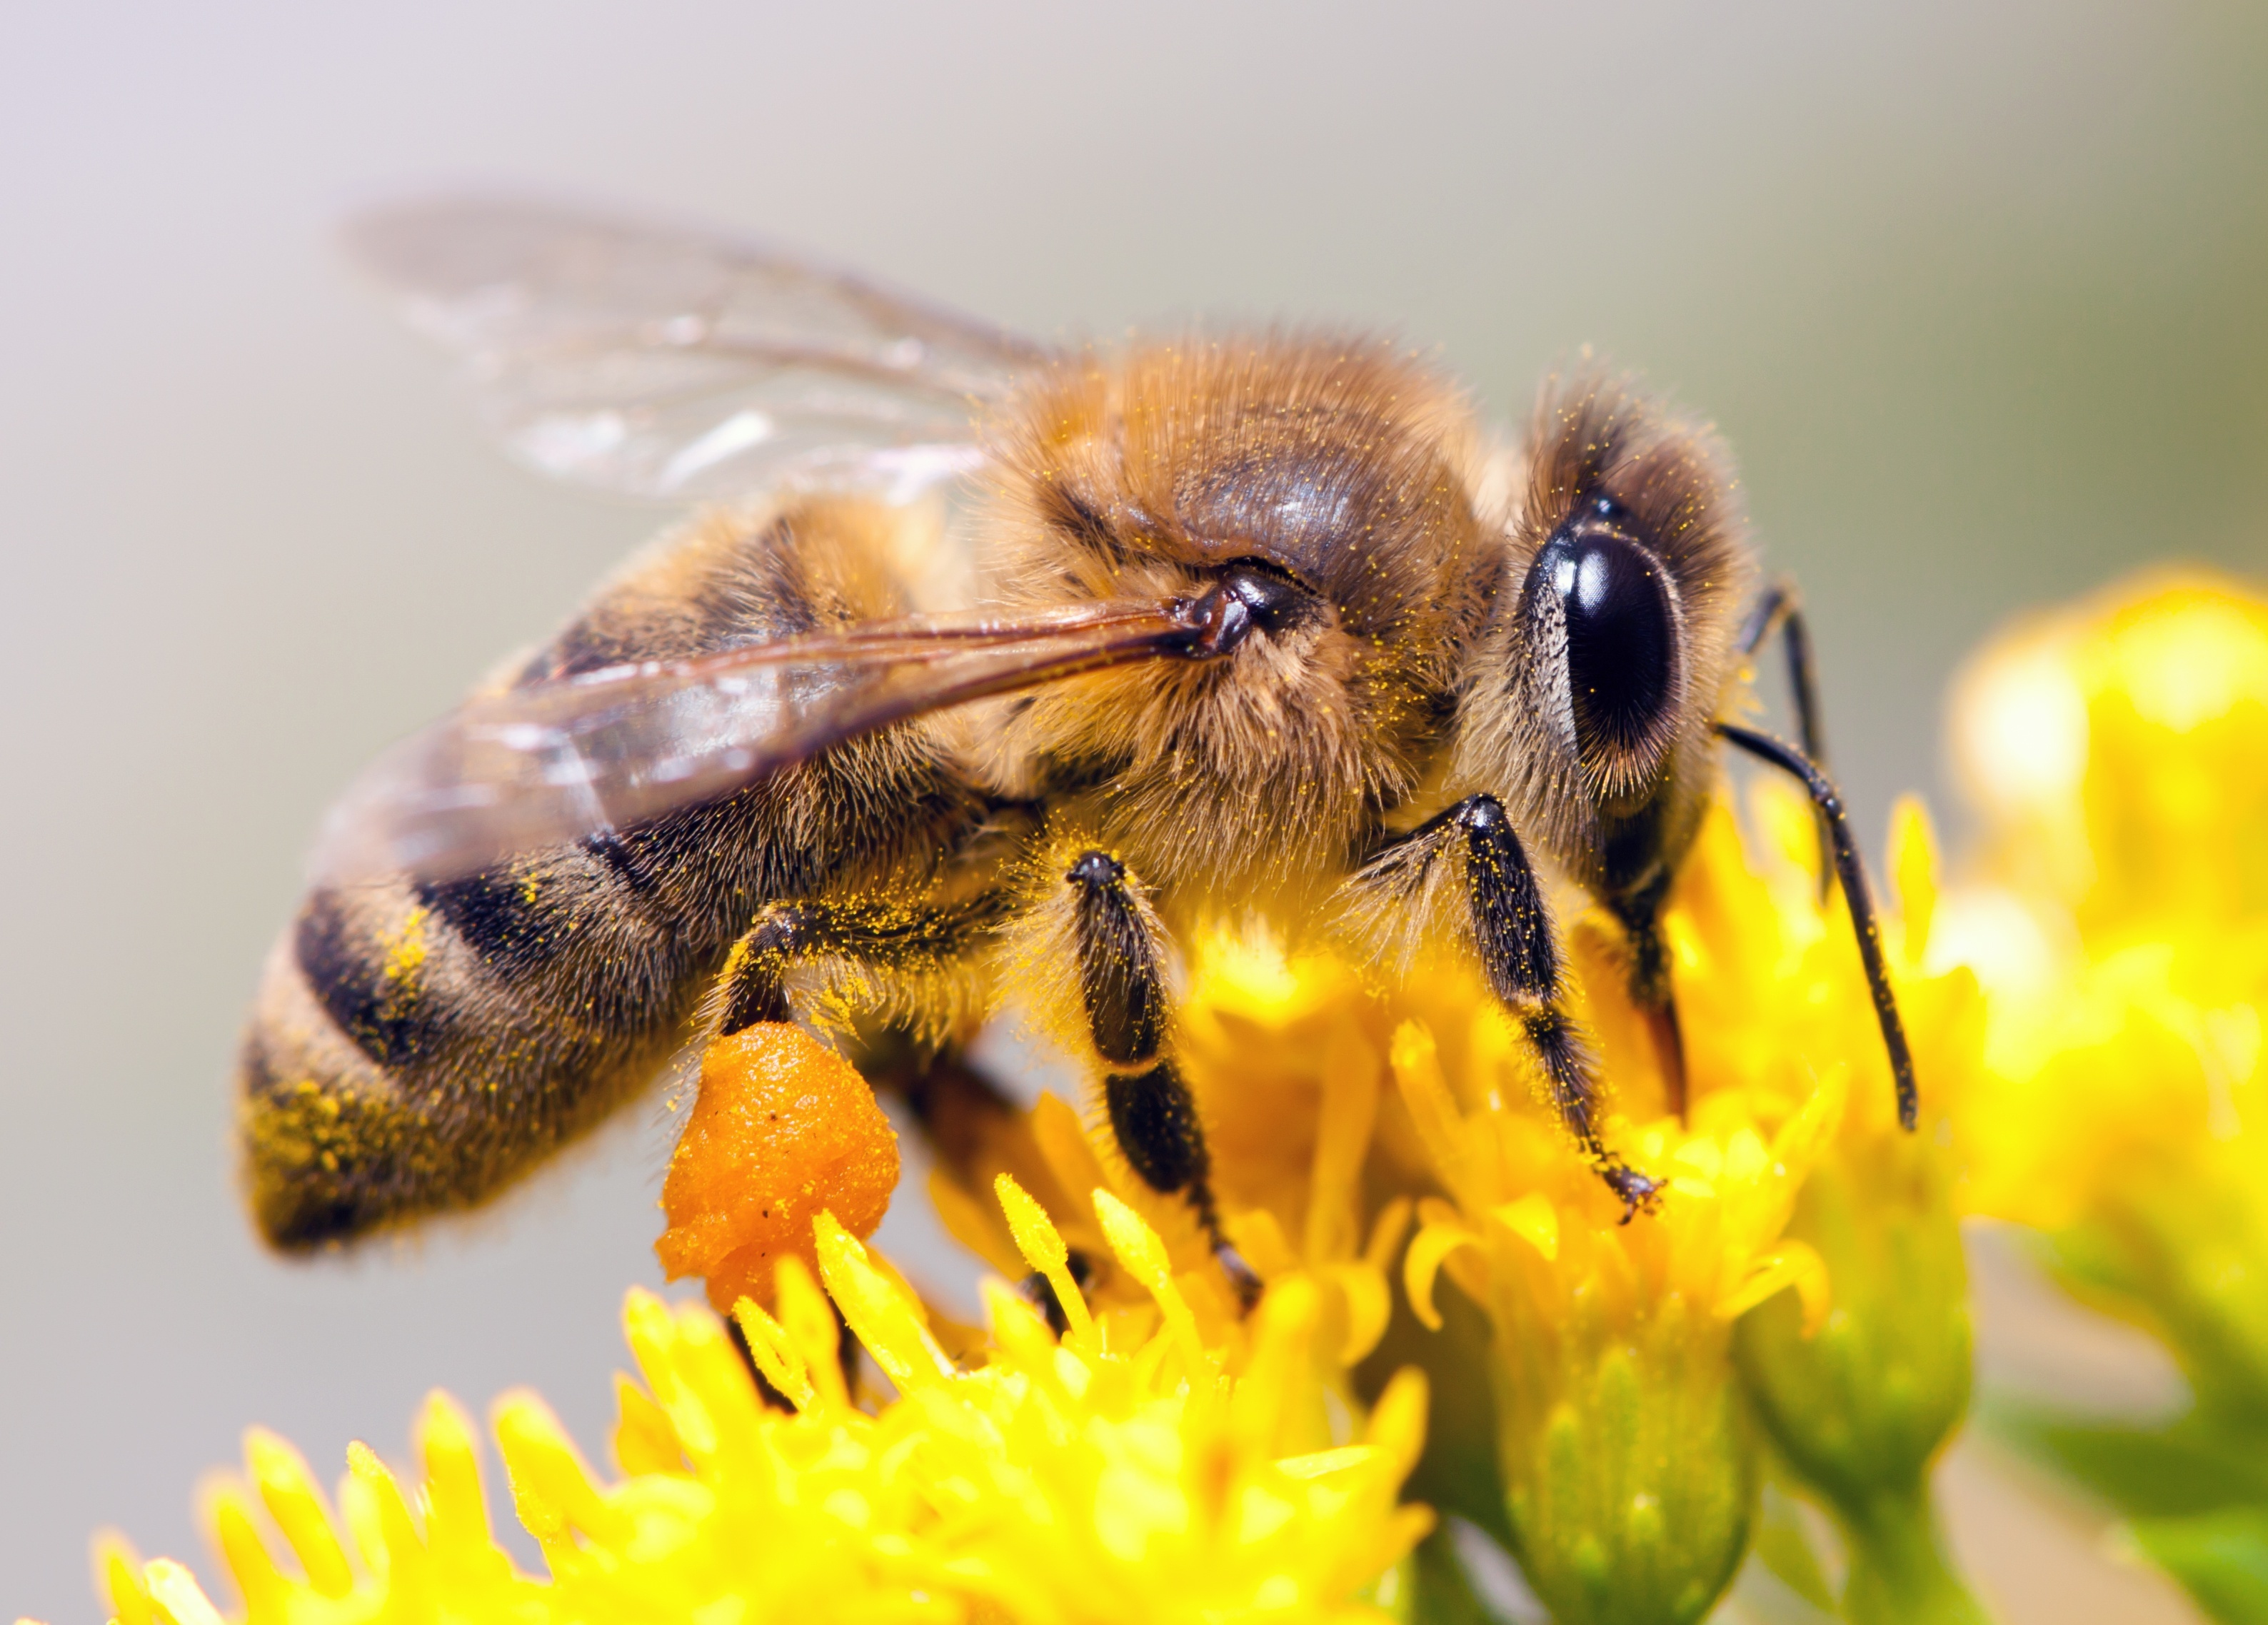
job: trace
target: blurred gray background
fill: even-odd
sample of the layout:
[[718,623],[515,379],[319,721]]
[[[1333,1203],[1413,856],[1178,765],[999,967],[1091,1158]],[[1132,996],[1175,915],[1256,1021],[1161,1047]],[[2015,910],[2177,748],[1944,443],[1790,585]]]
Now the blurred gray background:
[[1194,314],[1352,318],[1439,345],[1499,411],[1521,412],[1541,368],[1586,342],[1651,375],[1731,438],[1768,554],[1809,592],[1838,760],[1871,837],[1897,789],[1935,783],[1940,695],[1953,661],[2001,614],[2171,553],[2259,569],[2268,540],[2268,8],[2229,4],[1825,4],[916,6],[541,3],[158,6],[80,2],[0,8],[0,650],[7,701],[0,1044],[0,1612],[95,1621],[85,1541],[104,1522],[207,1570],[191,1488],[255,1420],[295,1438],[328,1480],[355,1435],[398,1454],[420,1394],[441,1384],[478,1407],[516,1381],[539,1386],[595,1452],[602,1444],[622,1287],[659,1278],[649,1248],[667,1136],[650,1113],[477,1226],[343,1264],[287,1268],[255,1248],[230,1189],[226,1076],[240,1012],[325,800],[374,748],[441,709],[498,653],[543,633],[658,516],[544,487],[489,453],[442,372],[344,274],[329,234],[358,200],[465,181],[517,184],[681,212],[798,243],[1037,335],[1073,335]]

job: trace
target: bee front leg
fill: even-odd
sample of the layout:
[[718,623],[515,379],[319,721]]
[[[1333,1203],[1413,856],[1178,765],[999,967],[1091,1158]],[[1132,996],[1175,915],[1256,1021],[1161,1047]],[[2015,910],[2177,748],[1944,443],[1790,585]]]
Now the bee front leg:
[[1185,1195],[1197,1214],[1225,1270],[1248,1305],[1258,1297],[1259,1283],[1224,1236],[1209,1180],[1211,1162],[1193,1097],[1163,1048],[1167,1025],[1167,992],[1163,930],[1140,904],[1123,864],[1104,852],[1091,849],[1076,858],[1064,878],[1074,895],[1073,928],[1079,991],[1095,1050],[1106,1069],[1103,1083],[1106,1108],[1116,1141],[1134,1172],[1156,1191]]
[[1518,1022],[1548,1081],[1550,1103],[1602,1178],[1624,1203],[1624,1219],[1656,1205],[1660,1183],[1634,1170],[1603,1142],[1598,1121],[1600,1093],[1594,1057],[1565,1007],[1565,985],[1554,924],[1536,876],[1501,804],[1491,795],[1469,797],[1429,821],[1408,839],[1421,866],[1446,858],[1462,859],[1473,946],[1493,994]]
[[[1811,642],[1799,593],[1793,580],[1784,577],[1775,582],[1756,606],[1737,644],[1743,660],[1753,660],[1775,631],[1780,635],[1786,657],[1788,693],[1803,754],[1814,766],[1824,770],[1828,762]],[[1817,812],[1815,819],[1818,842],[1820,901],[1824,904],[1832,887],[1836,860],[1834,837],[1827,814]]]

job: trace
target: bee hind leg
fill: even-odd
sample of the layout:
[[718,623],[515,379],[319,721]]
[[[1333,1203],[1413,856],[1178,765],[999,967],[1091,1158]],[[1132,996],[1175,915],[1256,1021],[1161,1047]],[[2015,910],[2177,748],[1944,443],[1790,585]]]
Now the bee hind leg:
[[1261,1283],[1224,1235],[1210,1183],[1210,1159],[1193,1096],[1164,1050],[1167,997],[1162,930],[1139,902],[1123,864],[1104,852],[1090,850],[1075,859],[1064,879],[1074,890],[1079,986],[1094,1048],[1106,1070],[1103,1084],[1106,1107],[1116,1139],[1137,1176],[1160,1193],[1182,1195],[1193,1207],[1230,1282],[1248,1306],[1258,1298]]
[[989,893],[957,905],[925,908],[861,901],[811,901],[769,905],[734,945],[712,996],[708,1017],[717,1035],[729,1035],[760,1023],[792,1021],[795,1015],[788,977],[799,965],[822,960],[843,960],[885,973],[917,975],[939,972],[971,953],[1005,912],[1003,898]]

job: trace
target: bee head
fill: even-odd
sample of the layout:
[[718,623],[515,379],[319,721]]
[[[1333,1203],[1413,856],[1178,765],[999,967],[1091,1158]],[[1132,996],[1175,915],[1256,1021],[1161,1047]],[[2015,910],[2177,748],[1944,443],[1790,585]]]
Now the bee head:
[[1709,786],[1710,728],[1733,668],[1733,619],[1749,588],[1744,526],[1722,449],[1708,431],[1682,423],[1626,385],[1592,375],[1548,387],[1532,436],[1527,492],[1510,534],[1506,573],[1487,632],[1476,644],[1461,710],[1458,779],[1520,802],[1524,827],[1537,831],[1573,873],[1618,889],[1675,860]]

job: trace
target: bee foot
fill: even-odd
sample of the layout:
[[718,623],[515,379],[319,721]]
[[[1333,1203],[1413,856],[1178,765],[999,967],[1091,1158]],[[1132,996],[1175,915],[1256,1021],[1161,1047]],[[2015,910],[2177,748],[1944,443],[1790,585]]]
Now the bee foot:
[[1663,1182],[1641,1173],[1617,1160],[1611,1160],[1603,1164],[1599,1170],[1603,1180],[1624,1204],[1624,1210],[1619,1224],[1627,1224],[1641,1211],[1651,1214],[1658,1210]]
[[1215,1244],[1214,1255],[1236,1295],[1241,1310],[1248,1312],[1256,1305],[1263,1291],[1263,1283],[1234,1247],[1224,1240]]

